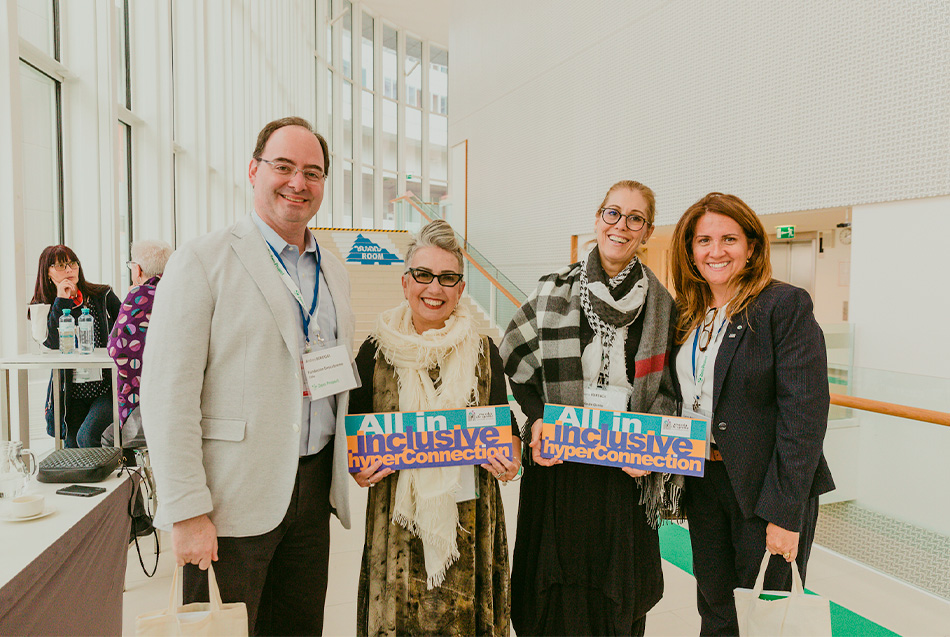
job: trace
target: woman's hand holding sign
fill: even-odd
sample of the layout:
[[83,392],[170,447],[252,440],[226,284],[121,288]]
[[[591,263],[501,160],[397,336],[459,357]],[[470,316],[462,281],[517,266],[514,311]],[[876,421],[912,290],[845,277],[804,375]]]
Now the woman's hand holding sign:
[[515,478],[520,469],[521,463],[521,443],[519,439],[513,436],[512,441],[513,454],[511,459],[503,456],[492,456],[489,462],[481,464],[481,467],[491,472],[501,483],[506,483]]
[[351,474],[356,482],[362,487],[371,487],[387,476],[395,472],[390,468],[386,468],[380,471],[378,470],[382,464],[382,458],[376,458],[361,472]]
[[541,466],[552,466],[563,463],[560,457],[548,458],[541,457],[541,445],[542,419],[538,419],[531,425],[532,440],[529,446],[532,448],[532,457],[535,463]]

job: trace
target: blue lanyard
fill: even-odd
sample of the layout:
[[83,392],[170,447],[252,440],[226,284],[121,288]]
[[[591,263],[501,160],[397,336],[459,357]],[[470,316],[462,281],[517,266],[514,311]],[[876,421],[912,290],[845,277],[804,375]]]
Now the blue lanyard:
[[[319,245],[316,246],[317,258],[314,295],[309,312],[305,314],[301,295],[298,299],[296,294],[297,307],[300,314],[303,326],[305,338],[308,346],[310,342],[309,333],[309,326],[314,312],[317,307],[319,295],[320,281],[320,275],[322,256]],[[280,264],[286,274],[289,278],[289,272],[287,268],[279,254],[269,242],[266,242],[269,248]],[[322,340],[318,333],[318,340]]]

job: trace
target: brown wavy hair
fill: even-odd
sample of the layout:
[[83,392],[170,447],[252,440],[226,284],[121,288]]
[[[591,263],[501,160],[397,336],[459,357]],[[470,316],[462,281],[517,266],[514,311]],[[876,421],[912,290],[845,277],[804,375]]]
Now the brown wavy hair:
[[712,291],[692,260],[692,244],[696,226],[700,218],[707,213],[721,214],[735,221],[743,230],[752,252],[748,262],[733,278],[738,290],[733,300],[729,305],[728,316],[731,317],[745,311],[754,298],[769,285],[772,276],[769,241],[761,220],[747,204],[734,195],[713,192],[705,196],[688,208],[676,225],[673,235],[669,255],[670,273],[675,291],[678,310],[676,344],[682,344],[702,320],[714,301]]
[[64,245],[53,245],[44,249],[39,258],[37,275],[33,297],[29,304],[52,304],[57,295],[57,289],[49,275],[49,268],[55,264],[73,261],[79,264],[78,277],[78,288],[86,299],[95,295],[104,293],[111,288],[105,284],[96,284],[86,281],[80,260],[73,250]]

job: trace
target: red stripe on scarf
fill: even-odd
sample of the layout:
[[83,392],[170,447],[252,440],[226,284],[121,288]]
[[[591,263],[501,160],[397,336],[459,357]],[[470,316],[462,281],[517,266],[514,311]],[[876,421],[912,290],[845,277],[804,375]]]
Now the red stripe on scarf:
[[635,378],[639,378],[651,373],[663,371],[667,363],[669,352],[662,353],[646,359],[638,360],[635,363]]

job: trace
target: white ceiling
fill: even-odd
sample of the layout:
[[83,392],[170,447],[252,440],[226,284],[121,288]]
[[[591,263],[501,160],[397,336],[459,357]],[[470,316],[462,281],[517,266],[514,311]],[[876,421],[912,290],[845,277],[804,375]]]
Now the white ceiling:
[[449,38],[449,30],[450,0],[363,0],[362,5],[377,16],[424,39],[427,39],[443,46],[448,46]]

